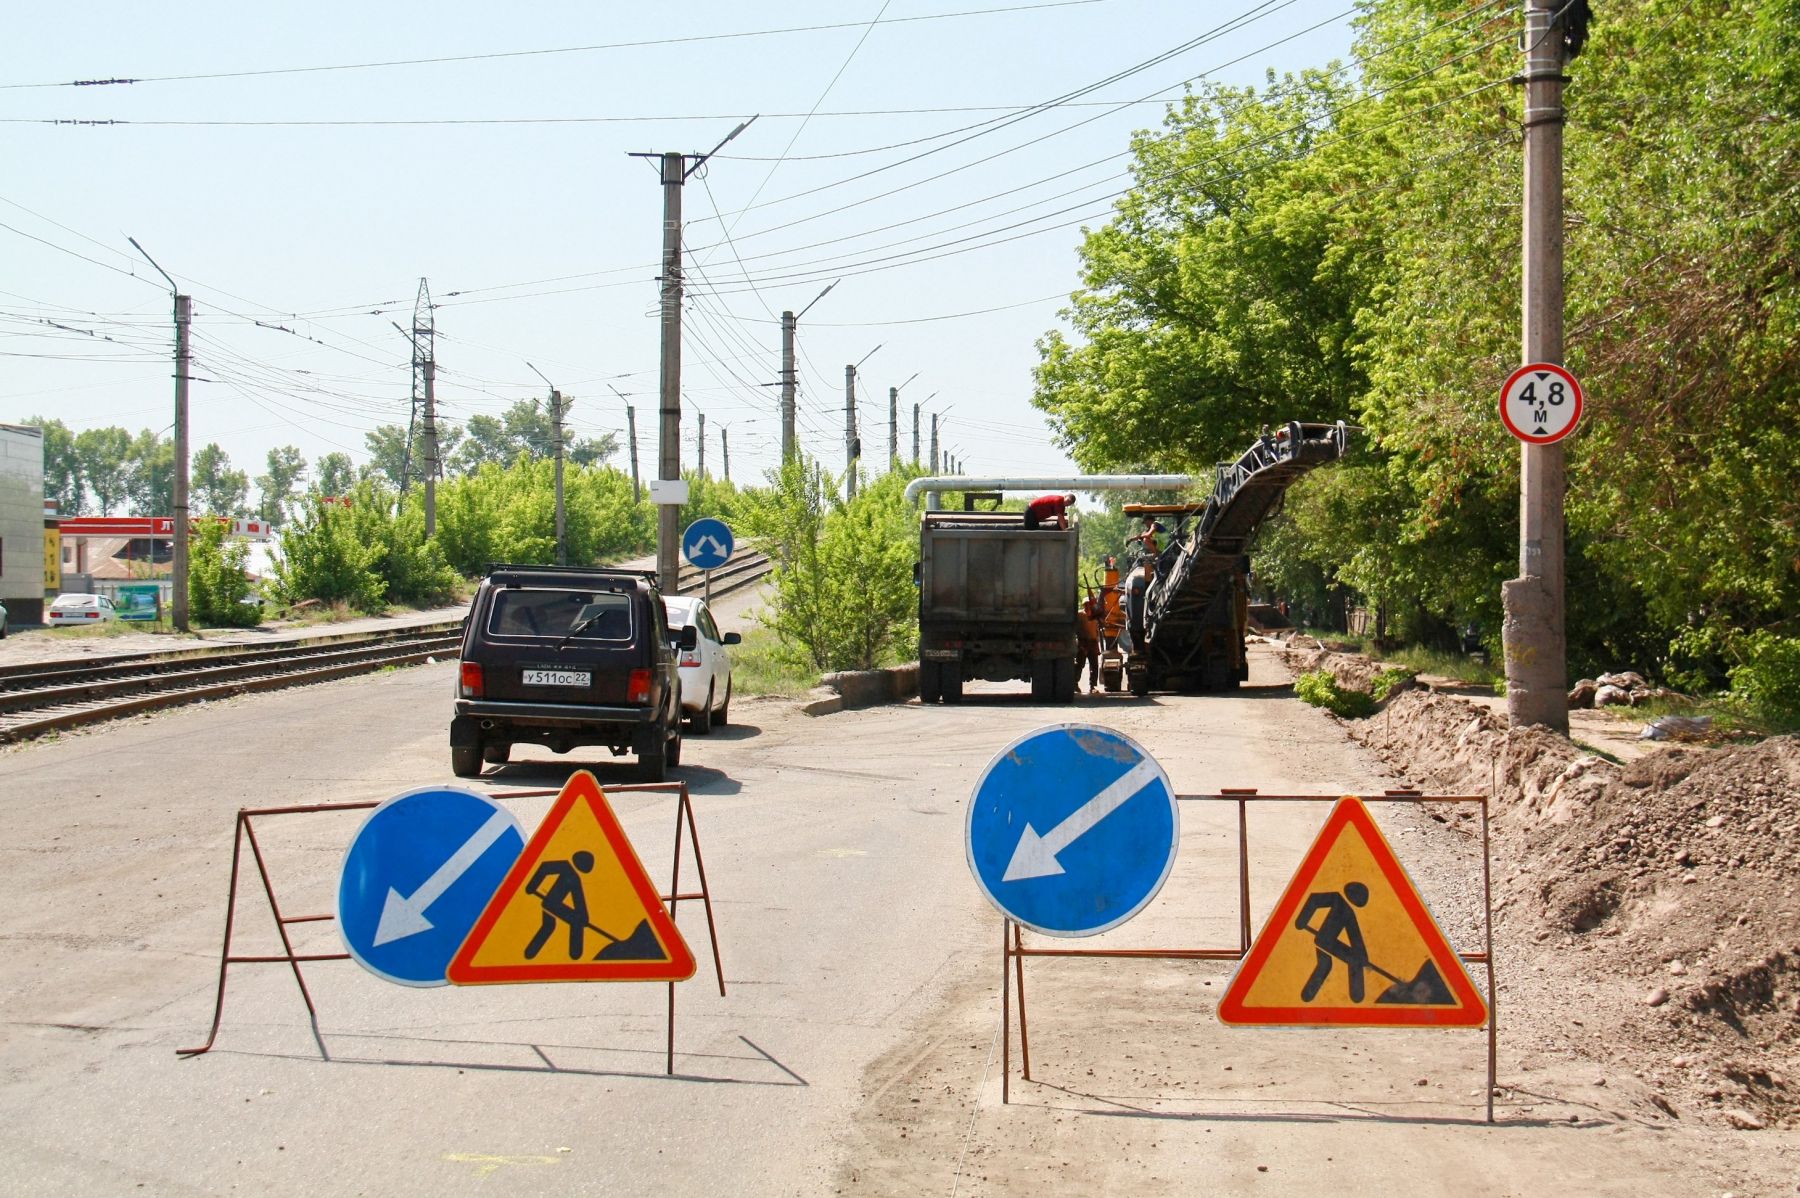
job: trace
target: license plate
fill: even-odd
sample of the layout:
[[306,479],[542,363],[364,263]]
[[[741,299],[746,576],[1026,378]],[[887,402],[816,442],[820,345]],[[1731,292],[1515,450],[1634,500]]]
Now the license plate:
[[537,686],[586,687],[591,685],[592,675],[590,671],[559,669],[528,668],[523,670],[523,684]]

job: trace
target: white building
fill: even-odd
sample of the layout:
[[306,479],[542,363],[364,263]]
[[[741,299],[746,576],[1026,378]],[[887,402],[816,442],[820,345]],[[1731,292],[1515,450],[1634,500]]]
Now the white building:
[[42,623],[43,619],[46,545],[43,486],[44,459],[42,433],[36,428],[0,423],[0,600],[7,608],[11,625]]

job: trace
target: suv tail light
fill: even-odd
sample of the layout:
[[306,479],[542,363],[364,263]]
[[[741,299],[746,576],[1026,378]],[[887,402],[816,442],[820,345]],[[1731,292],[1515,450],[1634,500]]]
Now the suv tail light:
[[651,695],[652,669],[633,669],[629,675],[627,695],[627,702],[633,704],[649,704]]
[[483,666],[478,662],[462,662],[460,668],[460,693],[463,698],[481,698],[483,694]]

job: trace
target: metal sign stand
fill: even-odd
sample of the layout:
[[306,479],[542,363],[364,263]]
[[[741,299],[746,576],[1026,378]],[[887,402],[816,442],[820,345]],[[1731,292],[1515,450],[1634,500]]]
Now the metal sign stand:
[[[1021,924],[1003,918],[1001,986],[1002,1104],[1010,1102],[1013,996],[1016,987],[1019,1042],[1023,1080],[1032,1080],[1025,992],[1024,960],[1029,957],[1120,958],[1198,961],[1241,961],[1250,951],[1253,941],[1250,912],[1247,810],[1250,802],[1337,802],[1343,795],[1260,795],[1253,789],[1223,789],[1218,794],[1176,795],[1177,802],[1224,802],[1236,804],[1238,837],[1239,941],[1238,947],[1096,949],[1026,946]],[[1394,790],[1378,795],[1354,796],[1366,803],[1467,803],[1479,805],[1482,869],[1483,951],[1456,953],[1463,962],[1485,966],[1488,1015],[1486,1026],[1486,1123],[1494,1123],[1494,1092],[1497,1081],[1497,1018],[1493,947],[1489,802],[1488,796],[1427,796],[1415,791]]]
[[[316,1009],[300,967],[302,963],[351,960],[349,952],[296,953],[288,931],[289,924],[335,922],[336,914],[283,915],[257,835],[253,820],[266,817],[370,810],[380,805],[377,801],[240,809],[236,817],[226,912],[212,1024],[204,1044],[175,1050],[179,1056],[194,1057],[212,1050],[221,1026],[228,974],[232,964],[283,963],[290,965],[316,1039],[321,1039]],[[685,782],[604,787],[605,794],[636,793],[669,794],[677,797],[673,859],[668,893],[659,896],[667,906],[671,920],[676,919],[679,901],[701,900],[704,907],[720,997],[726,993],[713,908],[698,836],[697,820]],[[233,945],[242,848],[248,842],[283,951],[275,954],[235,953]],[[668,984],[665,1072],[674,1075],[675,983]],[[682,844],[684,829],[693,854],[699,889],[685,892],[681,890]],[[559,789],[495,792],[493,799],[512,799],[558,795]]]

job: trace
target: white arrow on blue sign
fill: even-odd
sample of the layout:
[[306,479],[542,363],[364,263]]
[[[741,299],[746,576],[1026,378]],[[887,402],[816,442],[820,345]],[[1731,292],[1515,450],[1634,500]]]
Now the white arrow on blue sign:
[[715,518],[703,518],[691,524],[682,535],[682,553],[690,564],[701,570],[714,570],[726,564],[734,552],[734,538],[728,526],[722,521]]
[[354,959],[380,977],[399,984],[422,987],[446,985],[446,968],[525,846],[521,826],[513,814],[486,796],[458,788],[426,787],[395,796],[374,809],[357,832],[346,854],[339,887],[338,922],[345,944]]
[[1093,935],[1120,925],[1141,910],[1158,892],[1174,863],[1180,826],[1174,791],[1162,769],[1140,745],[1116,730],[1086,724],[1062,724],[1036,729],[1008,745],[990,763],[977,784],[967,812],[966,849],[971,872],[987,897],[1004,915],[1040,933],[1068,937]]

